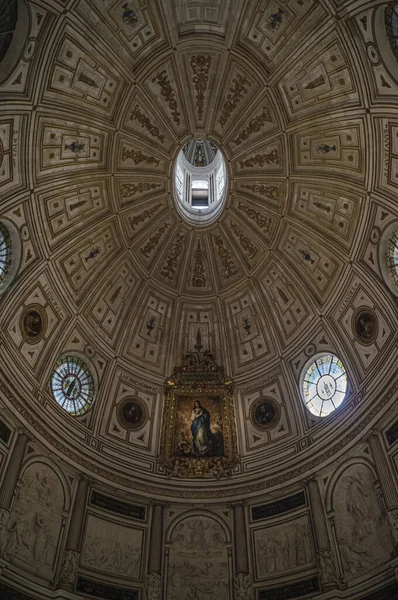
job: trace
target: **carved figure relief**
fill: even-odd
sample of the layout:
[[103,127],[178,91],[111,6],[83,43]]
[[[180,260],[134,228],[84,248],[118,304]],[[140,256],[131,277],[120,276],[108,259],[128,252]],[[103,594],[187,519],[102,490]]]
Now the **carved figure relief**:
[[337,482],[333,495],[333,506],[335,513],[336,532],[345,575],[349,579],[357,577],[388,561],[391,557],[393,549],[386,519],[382,512],[374,485],[374,477],[369,468],[364,465],[359,464],[350,466],[342,475]]
[[142,551],[143,534],[142,530],[126,526],[99,518],[93,515],[89,515],[84,543],[81,558],[81,563],[92,569],[117,574],[121,576],[138,579],[140,574]]
[[259,579],[270,577],[277,574],[290,571],[301,568],[314,563],[314,557],[313,544],[311,539],[310,530],[307,517],[304,516],[288,524],[275,526],[255,531],[255,547],[257,575]]
[[186,598],[205,600],[229,600],[229,584],[230,580],[226,534],[218,522],[208,517],[199,515],[189,517],[178,524],[172,533],[168,574],[167,578],[168,600],[179,600]]
[[60,534],[63,508],[64,508],[64,494],[60,480],[55,473],[49,466],[42,463],[36,463],[29,466],[25,471],[22,477],[22,481],[16,497],[3,544],[2,553],[5,558],[31,572],[47,579],[51,579],[55,570],[55,561]]

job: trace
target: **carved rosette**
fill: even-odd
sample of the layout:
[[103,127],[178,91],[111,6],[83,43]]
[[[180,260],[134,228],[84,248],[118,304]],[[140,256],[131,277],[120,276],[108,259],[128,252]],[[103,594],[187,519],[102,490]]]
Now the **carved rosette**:
[[3,544],[4,543],[7,530],[10,517],[10,512],[8,509],[4,508],[0,508],[0,551],[2,550]]
[[146,576],[145,583],[145,600],[161,600],[162,590],[162,577],[160,573],[155,572],[151,572]]
[[59,585],[65,587],[74,587],[75,582],[76,578],[80,554],[78,550],[65,550],[63,557],[60,574],[59,581]]
[[337,577],[331,549],[323,549],[318,552],[318,561],[320,580],[322,588],[323,589],[326,587],[331,587],[337,584]]
[[250,574],[244,573],[239,573],[235,576],[234,583],[234,600],[253,600],[254,597]]

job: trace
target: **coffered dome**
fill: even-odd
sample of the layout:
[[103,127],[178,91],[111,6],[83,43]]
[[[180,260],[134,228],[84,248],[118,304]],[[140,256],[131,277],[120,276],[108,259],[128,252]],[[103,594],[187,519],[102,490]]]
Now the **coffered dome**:
[[[306,597],[338,586],[341,600],[374,600],[364,594],[396,579],[398,536],[397,444],[398,124],[397,3],[378,0],[200,0],[122,0],[9,0],[0,16],[0,477],[0,596],[4,579],[26,590],[21,572],[28,571],[37,598],[58,598],[58,583],[88,596],[142,599],[144,587],[168,590],[167,600],[180,598],[184,583],[198,580],[194,546],[199,547],[207,587],[191,589],[191,598],[206,598],[216,583],[219,600],[232,597],[232,571],[237,598],[252,598],[244,586],[254,585],[258,599],[283,597],[282,586],[297,585]],[[162,458],[162,441],[176,419],[171,399],[181,364],[195,372],[195,359],[227,387],[228,406],[222,413],[217,391],[203,404],[192,397],[188,375],[182,402],[189,417],[182,421],[197,454],[230,448],[234,459],[224,468],[215,460],[210,473],[194,466],[187,477],[180,460],[191,441],[182,438],[172,470]],[[131,594],[110,596],[104,589],[109,583]],[[101,593],[86,592],[94,579]]]
[[[110,477],[117,455],[117,468],[128,478],[133,472],[144,491],[149,483],[163,493],[164,475],[156,464],[163,405],[163,381],[193,348],[199,330],[203,345],[234,381],[240,463],[234,475],[237,493],[266,472],[273,473],[276,454],[287,467],[310,470],[315,444],[318,463],[331,458],[329,445],[352,436],[352,423],[362,423],[391,374],[396,344],[394,295],[384,281],[377,248],[384,229],[396,221],[395,124],[392,106],[398,69],[379,7],[369,13],[336,11],[333,2],[291,2],[276,12],[262,3],[228,2],[213,9],[191,3],[119,5],[107,0],[100,7],[86,1],[62,12],[56,1],[43,8],[30,4],[29,32],[19,64],[2,86],[4,98],[0,136],[2,147],[2,218],[17,230],[22,250],[16,278],[1,299],[4,387],[25,400],[13,408],[53,446],[54,436],[80,451],[72,457],[101,454],[105,478]],[[185,223],[175,205],[173,175],[179,150],[194,167],[204,167],[218,158],[217,147],[225,158],[225,206],[211,223]],[[346,368],[348,385],[345,401],[335,415],[322,421],[312,419],[303,402],[300,384],[304,366],[319,353],[335,354]],[[96,379],[91,409],[74,419],[58,406],[51,392],[51,376],[60,357],[70,355],[89,362]],[[148,417],[142,430],[123,429],[117,416],[124,396],[140,397]],[[277,403],[279,418],[274,428],[259,431],[250,415],[253,403],[263,395]],[[370,343],[358,333],[358,310],[375,320]],[[24,320],[32,305],[37,313],[38,338],[29,334]],[[376,60],[376,44],[382,35],[385,72]],[[364,17],[376,25],[374,41]],[[22,7],[18,19],[27,19]]]

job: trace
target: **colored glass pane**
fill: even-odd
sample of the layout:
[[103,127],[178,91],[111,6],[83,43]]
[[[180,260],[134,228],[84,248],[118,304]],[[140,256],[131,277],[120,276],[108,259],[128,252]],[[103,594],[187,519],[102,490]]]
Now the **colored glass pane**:
[[335,356],[331,354],[326,354],[318,358],[310,365],[305,374],[302,385],[302,390],[304,402],[309,411],[316,416],[324,417],[329,415],[342,404],[346,394],[348,381],[346,371],[341,361]]
[[385,23],[387,34],[389,41],[391,47],[398,61],[398,3],[390,3],[385,10]]
[[0,222],[0,283],[3,281],[8,272],[11,260],[11,241],[9,233],[7,228]]
[[52,376],[51,386],[53,395],[57,403],[70,414],[76,416],[84,414],[91,406],[94,396],[94,383],[93,378],[86,364],[80,358],[72,356],[64,356],[59,359]]
[[398,288],[398,228],[393,233],[389,240],[387,254],[388,263],[391,275],[395,284]]

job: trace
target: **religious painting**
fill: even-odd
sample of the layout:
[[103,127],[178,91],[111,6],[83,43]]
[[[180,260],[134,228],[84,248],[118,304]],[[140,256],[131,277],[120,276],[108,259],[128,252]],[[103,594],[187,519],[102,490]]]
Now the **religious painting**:
[[365,344],[369,344],[373,342],[377,334],[377,322],[375,314],[368,309],[366,310],[360,309],[354,316],[354,327],[355,331],[361,342]]
[[118,410],[118,419],[122,426],[128,429],[139,429],[145,424],[146,420],[146,411],[145,407],[142,402],[138,399],[134,398],[127,398],[120,403]]
[[267,429],[272,427],[278,422],[280,413],[279,408],[276,403],[272,400],[267,398],[261,398],[252,404],[250,412],[250,417],[252,422],[255,427],[262,429]]
[[230,475],[233,467],[238,461],[236,442],[236,428],[233,401],[233,389],[232,382],[226,378],[222,369],[216,365],[212,356],[208,351],[203,352],[199,332],[196,347],[197,351],[186,356],[182,365],[175,368],[173,375],[167,380],[165,388],[165,402],[159,463],[169,477],[215,477],[219,478]]
[[178,395],[176,398],[176,416],[174,428],[173,445],[173,456],[178,457],[212,457],[224,455],[223,428],[221,401],[221,395],[197,395]]
[[21,316],[21,330],[26,340],[30,343],[36,343],[41,340],[45,332],[47,323],[47,317],[45,312],[41,306],[35,305],[26,307]]

